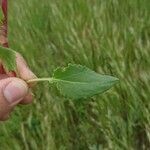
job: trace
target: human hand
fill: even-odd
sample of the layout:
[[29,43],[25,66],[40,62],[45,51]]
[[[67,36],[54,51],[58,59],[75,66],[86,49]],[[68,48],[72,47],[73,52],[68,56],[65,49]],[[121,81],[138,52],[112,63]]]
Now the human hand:
[[31,70],[30,70],[22,56],[19,54],[17,54],[16,60],[17,66],[17,70],[18,74],[17,78],[14,72],[6,72],[3,67],[2,62],[0,62],[0,121],[3,121],[8,119],[10,115],[10,114],[13,110],[18,104],[28,104],[32,102],[32,99],[33,97],[31,92],[30,89],[33,85],[27,85],[26,80],[32,79],[36,78],[36,77]]

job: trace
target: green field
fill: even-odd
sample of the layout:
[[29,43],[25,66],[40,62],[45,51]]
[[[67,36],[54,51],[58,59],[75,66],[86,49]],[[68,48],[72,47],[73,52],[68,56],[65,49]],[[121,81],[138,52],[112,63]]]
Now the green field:
[[115,76],[120,79],[120,83],[106,93],[85,100],[75,101],[63,98],[56,89],[52,88],[46,83],[38,84],[34,90],[35,98],[33,104],[26,106],[20,106],[14,111],[10,120],[0,124],[0,150],[104,150],[148,150],[150,147],[150,0],[41,0],[9,0],[9,39],[10,47],[20,52],[26,59],[29,65],[38,77],[47,77],[52,75],[52,70],[59,66],[65,66],[69,63],[74,63],[84,65],[102,74],[107,74]]

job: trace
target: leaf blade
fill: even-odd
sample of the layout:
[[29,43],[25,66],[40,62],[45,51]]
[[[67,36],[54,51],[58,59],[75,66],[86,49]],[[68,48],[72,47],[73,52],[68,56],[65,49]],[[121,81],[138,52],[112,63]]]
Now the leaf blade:
[[2,60],[2,62],[4,66],[4,67],[6,70],[7,71],[16,71],[16,52],[13,50],[9,48],[5,48],[1,46],[0,47],[0,60]]
[[76,99],[85,98],[93,96],[97,94],[100,94],[111,88],[114,84],[118,82],[118,79],[114,77],[106,75],[101,75],[91,70],[86,67],[79,65],[74,65],[70,64],[69,66],[63,69],[61,68],[59,68],[54,72],[53,77],[56,81],[57,86],[61,93],[61,94],[70,98]]

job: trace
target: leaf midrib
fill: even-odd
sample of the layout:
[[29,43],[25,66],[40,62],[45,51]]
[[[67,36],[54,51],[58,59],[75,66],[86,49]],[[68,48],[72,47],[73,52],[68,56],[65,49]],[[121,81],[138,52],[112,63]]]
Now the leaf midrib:
[[[68,81],[68,80],[62,80],[62,79],[53,78],[53,81],[56,81],[57,83],[59,80],[60,82],[68,82],[68,83],[76,84],[77,83],[78,84],[100,83],[98,81],[93,81],[93,82],[78,82],[78,81]],[[107,84],[108,82],[106,81],[101,83],[101,84]],[[113,83],[114,82],[114,83],[117,82],[117,80],[111,81]],[[110,82],[110,81],[109,82]]]

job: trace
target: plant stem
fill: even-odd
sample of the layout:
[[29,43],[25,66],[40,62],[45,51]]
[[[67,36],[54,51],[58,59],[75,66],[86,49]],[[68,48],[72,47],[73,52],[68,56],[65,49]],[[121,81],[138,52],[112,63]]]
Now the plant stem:
[[47,81],[51,82],[55,79],[51,78],[35,78],[37,79],[32,79],[27,81],[27,83],[40,82]]

